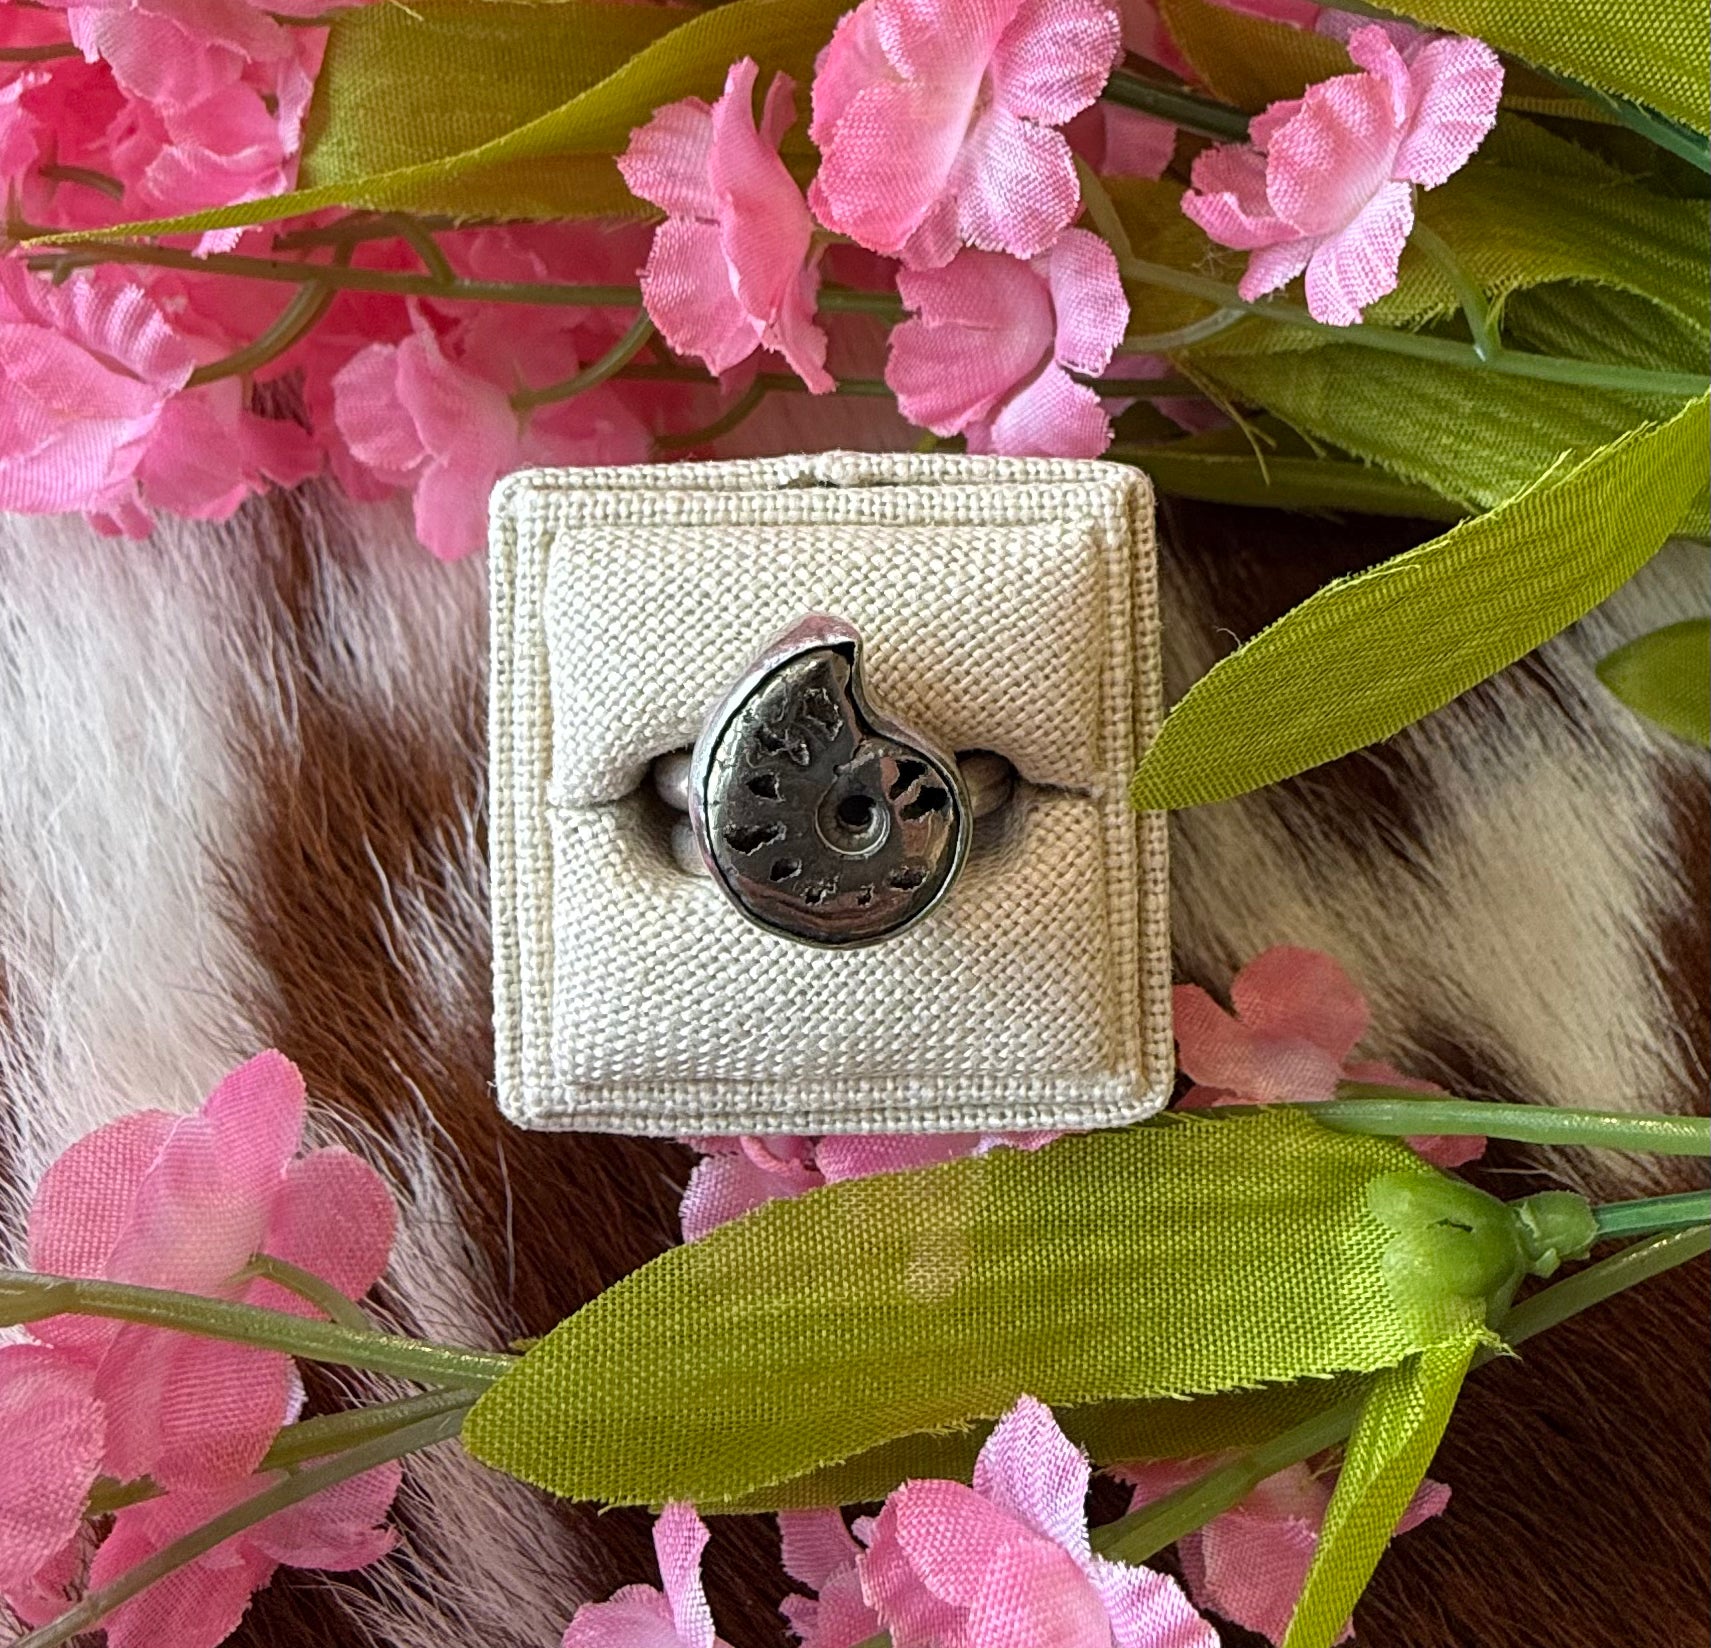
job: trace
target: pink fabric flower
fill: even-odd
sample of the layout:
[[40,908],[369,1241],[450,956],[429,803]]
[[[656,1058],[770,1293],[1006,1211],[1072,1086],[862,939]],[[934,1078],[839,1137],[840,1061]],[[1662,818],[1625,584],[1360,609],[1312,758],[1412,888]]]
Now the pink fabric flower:
[[1062,1135],[1058,1131],[929,1135],[834,1135],[815,1138],[799,1135],[700,1137],[684,1141],[706,1155],[692,1173],[681,1206],[683,1240],[695,1241],[711,1230],[775,1199],[790,1199],[827,1184],[889,1172],[908,1171],[987,1152],[1002,1145],[1035,1151]]
[[29,513],[103,509],[125,494],[170,396],[184,385],[196,363],[196,356],[140,282],[113,268],[94,269],[56,286],[9,259],[0,259],[0,418],[0,509]]
[[824,156],[808,198],[820,222],[874,250],[902,257],[911,267],[941,267],[964,244],[1026,258],[1044,251],[1074,218],[1080,200],[1070,147],[1058,128],[1096,100],[1121,52],[1121,24],[1115,11],[1101,0],[865,0],[843,18],[817,63],[810,134]]
[[1159,179],[1173,160],[1178,129],[1168,121],[1112,103],[1098,102],[1082,112],[1064,130],[1072,148],[1103,178],[1132,177]]
[[[1305,1463],[1293,1465],[1262,1482],[1244,1501],[1178,1541],[1177,1548],[1187,1590],[1198,1606],[1281,1645],[1303,1588],[1333,1490],[1335,1474],[1318,1474]],[[1196,1479],[1216,1464],[1216,1459],[1156,1461],[1120,1466],[1112,1474],[1136,1487],[1131,1509],[1137,1510]],[[1395,1530],[1398,1535],[1443,1512],[1451,1495],[1448,1486],[1427,1479],[1420,1487]],[[1346,1641],[1354,1634],[1350,1625],[1337,1640]]]
[[891,1494],[874,1523],[869,1549],[858,1562],[865,1594],[890,1633],[895,1648],[1097,1648],[1217,1648],[1217,1635],[1189,1603],[1174,1580],[1156,1570],[1110,1562],[1091,1553],[1086,1520],[1088,1460],[1060,1431],[1048,1408],[1025,1396],[995,1428],[979,1454],[972,1487],[951,1481],[911,1480]]
[[1480,41],[1458,37],[1425,37],[1405,55],[1381,27],[1363,27],[1351,33],[1347,49],[1362,73],[1339,76],[1309,88],[1303,98],[1274,103],[1250,124],[1251,144],[1215,146],[1197,157],[1182,209],[1218,243],[1253,251],[1238,291],[1249,302],[1275,290],[1305,270],[1307,306],[1316,319],[1335,325],[1356,324],[1364,308],[1395,287],[1400,255],[1413,224],[1413,187],[1435,187],[1466,163],[1494,123],[1504,75],[1496,54]]
[[[808,1588],[812,1595],[791,1594],[779,1607],[803,1648],[857,1648],[883,1629],[878,1615],[863,1596],[858,1563],[863,1551],[836,1508],[778,1512],[783,1567],[788,1575]],[[872,1520],[863,1518],[856,1525],[863,1534],[871,1534]]]
[[[1178,1102],[1181,1109],[1229,1104],[1320,1101],[1333,1098],[1341,1080],[1368,1082],[1428,1093],[1443,1091],[1432,1084],[1408,1078],[1385,1062],[1348,1062],[1371,1022],[1367,1001],[1342,967],[1327,953],[1279,945],[1254,958],[1233,978],[1230,993],[1234,1013],[1226,1011],[1199,985],[1179,985],[1173,992],[1179,1066],[1197,1084]],[[1423,1156],[1445,1169],[1460,1166],[1482,1154],[1486,1140],[1472,1136],[1411,1137],[1407,1142]]]
[[1129,313],[1114,254],[1104,241],[1086,230],[1066,230],[1050,250],[1026,263],[991,251],[964,251],[943,269],[901,271],[898,289],[914,317],[894,328],[885,378],[906,418],[941,435],[963,433],[972,452],[1073,457],[1095,457],[1111,442],[1110,422],[1096,392],[1071,378],[1071,371],[1095,376],[1104,370],[1122,339]]
[[[392,1548],[395,1537],[382,1525],[401,1483],[401,1466],[394,1461],[328,1489],[253,1526],[153,1584],[114,1611],[104,1623],[109,1648],[214,1648],[237,1628],[254,1592],[266,1588],[279,1566],[344,1572],[372,1564]],[[110,1583],[169,1544],[282,1478],[260,1477],[207,1489],[180,1490],[120,1511],[91,1564],[89,1585],[94,1589]]]
[[648,454],[650,438],[607,385],[525,413],[512,406],[511,394],[575,369],[567,335],[558,331],[548,352],[535,347],[541,332],[523,316],[482,314],[442,336],[419,305],[413,312],[413,330],[402,342],[371,344],[347,363],[331,381],[332,403],[339,433],[354,460],[386,486],[412,488],[417,535],[428,549],[445,560],[468,555],[486,543],[487,497],[500,477],[528,465],[636,462]]
[[[29,1262],[38,1271],[185,1291],[306,1314],[314,1308],[295,1294],[240,1273],[263,1252],[311,1273],[353,1299],[367,1291],[386,1264],[395,1223],[392,1200],[377,1172],[336,1147],[297,1157],[304,1114],[303,1080],[288,1060],[270,1051],[233,1071],[188,1117],[147,1110],[125,1116],[74,1143],[47,1169],[28,1219]],[[285,1355],[115,1320],[63,1315],[28,1325],[29,1341],[0,1347],[0,1429],[15,1439],[0,1484],[0,1587],[19,1616],[34,1624],[59,1611],[82,1566],[79,1525],[89,1491],[99,1476],[128,1482],[145,1476],[174,1493],[121,1514],[112,1537],[154,1538],[170,1519],[244,1484],[303,1397],[293,1366]],[[336,1502],[321,1495],[298,1512],[297,1537]],[[98,1558],[95,1574],[111,1573],[132,1542]],[[129,1641],[180,1641],[141,1633]]]
[[701,358],[715,374],[729,370],[759,348],[777,349],[815,394],[834,387],[825,367],[827,335],[814,321],[821,249],[814,245],[814,225],[800,190],[778,155],[779,141],[795,120],[793,81],[775,74],[757,130],[752,105],[758,65],[745,57],[728,71],[724,93],[713,106],[692,97],[664,107],[634,133],[618,165],[632,192],[666,211],[641,278],[647,311],[672,349]]
[[88,1491],[100,1471],[104,1439],[103,1414],[93,1395],[93,1370],[49,1347],[24,1343],[0,1345],[0,1435],[6,1438],[6,1465],[0,1473],[0,1592],[27,1624],[40,1623],[64,1606],[60,1591],[75,1577],[78,1534]]
[[562,1638],[562,1648],[724,1648],[717,1637],[701,1580],[700,1561],[710,1535],[691,1504],[675,1503],[665,1505],[654,1525],[653,1540],[664,1590],[640,1584],[624,1587],[607,1600],[580,1606]]

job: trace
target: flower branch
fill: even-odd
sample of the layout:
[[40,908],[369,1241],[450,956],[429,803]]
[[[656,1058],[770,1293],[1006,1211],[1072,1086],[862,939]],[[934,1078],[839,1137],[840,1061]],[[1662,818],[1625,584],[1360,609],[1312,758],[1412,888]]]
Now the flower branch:
[[483,1388],[504,1375],[516,1362],[512,1355],[444,1345],[308,1319],[260,1307],[167,1290],[106,1281],[48,1276],[0,1269],[0,1324],[21,1325],[68,1313],[143,1324],[281,1352],[311,1361],[347,1366],[437,1385]]
[[448,1409],[445,1413],[415,1422],[335,1455],[323,1462],[292,1472],[281,1481],[244,1500],[130,1568],[114,1582],[90,1592],[61,1617],[19,1639],[12,1648],[56,1648],[95,1626],[130,1599],[228,1540],[279,1513],[365,1473],[457,1435],[462,1417],[460,1409]]
[[1340,1131],[1397,1137],[1429,1134],[1495,1137],[1539,1145],[1581,1146],[1681,1156],[1711,1157],[1711,1118],[1628,1112],[1600,1112],[1527,1104],[1492,1103],[1414,1093],[1374,1084],[1347,1081],[1338,1087],[1338,1097],[1306,1107],[1317,1122]]

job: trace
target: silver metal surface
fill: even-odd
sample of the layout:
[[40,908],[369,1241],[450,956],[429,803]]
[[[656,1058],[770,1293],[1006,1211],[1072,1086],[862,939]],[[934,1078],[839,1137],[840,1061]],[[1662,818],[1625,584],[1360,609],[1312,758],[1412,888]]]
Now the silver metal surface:
[[[944,898],[966,855],[975,809],[957,762],[925,736],[888,718],[868,704],[861,678],[861,636],[841,618],[808,617],[766,649],[708,719],[683,780],[672,757],[656,766],[656,786],[667,801],[687,800],[691,844],[721,890],[749,921],[775,934],[822,948],[852,948],[881,942],[911,927]],[[674,830],[673,849],[680,862],[688,855]]]
[[[975,751],[957,756],[957,766],[968,795],[971,814],[977,821],[994,813],[1007,804],[1014,790],[1016,778],[1014,769],[1005,758],[989,751]],[[660,756],[651,764],[651,782],[660,799],[675,810],[687,813],[689,809],[689,783],[693,756],[690,750],[679,750]]]

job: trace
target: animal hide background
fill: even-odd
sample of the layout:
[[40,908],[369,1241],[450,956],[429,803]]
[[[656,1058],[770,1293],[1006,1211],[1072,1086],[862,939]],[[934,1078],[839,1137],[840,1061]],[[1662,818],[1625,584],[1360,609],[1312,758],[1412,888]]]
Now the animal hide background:
[[[411,544],[402,517],[309,492],[256,504],[227,528],[170,528],[143,547],[101,540],[71,522],[0,523],[0,1172],[5,1242],[17,1258],[26,1192],[54,1153],[97,1122],[144,1104],[190,1108],[227,1066],[275,1044],[304,1068],[322,1137],[363,1151],[390,1175],[403,1205],[403,1229],[380,1300],[405,1330],[493,1345],[540,1332],[670,1242],[691,1154],[670,1142],[516,1132],[492,1108],[483,814],[484,569],[435,563]],[[1678,544],[1578,629],[1391,743],[1245,800],[1179,815],[1174,840],[1176,973],[1221,992],[1239,963],[1277,941],[1325,947],[1351,968],[1374,1006],[1373,1052],[1467,1096],[1702,1110],[1706,1101],[1708,796],[1705,756],[1654,733],[1602,691],[1591,665],[1619,641],[1696,611],[1704,591],[1704,552]],[[1475,1375],[1432,1473],[1454,1487],[1452,1508],[1394,1550],[1360,1612],[1361,1642],[1388,1648],[1680,1648],[1707,1640],[1707,1351],[1704,1265],[1655,1281]],[[411,1461],[394,1558],[350,1580],[286,1573],[257,1600],[235,1643],[403,1648],[552,1648],[577,1602],[654,1574],[645,1518],[563,1506],[473,1466],[450,1444]],[[1317,585],[1430,535],[1405,523],[1344,523],[1181,505],[1166,509],[1170,692]],[[733,1648],[783,1644],[775,1534],[769,1521],[720,1523],[708,1565],[714,1609]],[[1507,1196],[1558,1183],[1608,1197],[1687,1188],[1692,1172],[1647,1160],[1494,1148],[1474,1176]]]

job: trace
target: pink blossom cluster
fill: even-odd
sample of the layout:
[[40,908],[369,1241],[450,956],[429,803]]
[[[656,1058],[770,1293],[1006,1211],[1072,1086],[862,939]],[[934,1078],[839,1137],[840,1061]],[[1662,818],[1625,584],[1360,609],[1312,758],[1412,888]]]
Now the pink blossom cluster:
[[[1089,1460],[1061,1431],[1048,1407],[1025,1395],[995,1427],[980,1452],[970,1483],[931,1479],[906,1481],[887,1498],[877,1515],[848,1523],[836,1508],[779,1513],[784,1571],[805,1590],[787,1596],[781,1609],[802,1648],[857,1648],[884,1631],[895,1648],[1215,1648],[1221,1640],[1205,1609],[1281,1644],[1323,1525],[1333,1478],[1305,1463],[1287,1468],[1180,1543],[1184,1584],[1149,1566],[1112,1561],[1095,1553],[1088,1523]],[[709,1535],[691,1505],[667,1505],[653,1533],[663,1589],[638,1584],[577,1610],[561,1648],[723,1648],[702,1586],[700,1563]],[[1215,1460],[1121,1464],[1112,1474],[1133,1485],[1135,1510],[1212,1469]],[[1396,1530],[1404,1532],[1445,1509],[1448,1488],[1427,1482]]]
[[[0,1346],[0,1427],[8,1450],[0,1481],[0,1594],[26,1624],[44,1624],[82,1588],[98,1589],[276,1479],[263,1468],[268,1450],[305,1401],[295,1365],[281,1352],[112,1319],[67,1314],[31,1323],[23,1337]],[[391,1195],[374,1169],[341,1148],[300,1153],[305,1088],[295,1067],[277,1053],[264,1053],[228,1075],[193,1115],[140,1111],[96,1130],[62,1154],[43,1177],[29,1213],[29,1264],[45,1274],[128,1283],[312,1315],[305,1298],[251,1271],[258,1255],[289,1265],[352,1300],[365,1293],[386,1266],[395,1225]],[[395,1463],[374,1469],[269,1517],[119,1606],[104,1622],[109,1648],[212,1648],[235,1629],[250,1600],[280,1565],[349,1570],[376,1560],[393,1542],[381,1524],[400,1483]],[[100,1540],[86,1518],[93,1489],[134,1488]]]
[[[521,465],[619,463],[703,448],[771,355],[813,396],[878,376],[907,421],[977,452],[1088,457],[1107,450],[1122,379],[1164,375],[1161,357],[1120,353],[1130,313],[1116,254],[1084,225],[1078,160],[1104,177],[1161,176],[1185,146],[1172,124],[1100,99],[1125,51],[1194,79],[1149,0],[859,0],[820,52],[804,110],[792,81],[740,58],[713,103],[690,97],[655,110],[616,160],[626,184],[664,220],[455,228],[327,214],[273,228],[169,238],[160,255],[16,249],[0,258],[0,510],[83,513],[103,531],[143,536],[160,513],[219,521],[257,492],[327,472],[354,498],[411,495],[418,538],[442,558],[479,548],[492,483]],[[0,183],[26,231],[83,230],[270,195],[292,185],[326,31],[308,24],[315,0],[0,0]],[[1494,121],[1502,69],[1481,43],[1359,21],[1301,0],[1219,0],[1237,9],[1346,39],[1355,68],[1255,117],[1248,143],[1200,148],[1183,208],[1216,241],[1252,252],[1240,292],[1251,300],[1302,274],[1313,316],[1346,325],[1394,285],[1417,189],[1436,186],[1465,161]],[[831,439],[897,439],[870,416],[819,424]],[[1189,428],[1205,427],[1209,405],[1165,396],[1159,408]],[[810,175],[788,139],[803,121],[818,158]],[[658,335],[621,352],[639,304]],[[571,285],[606,289],[585,307],[563,300]],[[792,414],[797,443],[812,444],[815,422]]]

